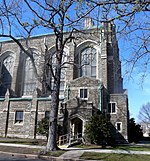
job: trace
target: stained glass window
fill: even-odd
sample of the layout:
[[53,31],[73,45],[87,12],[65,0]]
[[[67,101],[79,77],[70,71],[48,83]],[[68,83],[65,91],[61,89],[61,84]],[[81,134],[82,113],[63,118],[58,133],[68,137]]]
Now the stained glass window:
[[81,51],[80,58],[80,64],[81,68],[80,72],[80,76],[89,76],[93,78],[96,78],[96,49],[91,47],[89,47],[85,48],[85,49]]
[[[32,95],[35,89],[36,89],[36,85],[37,79],[34,68],[33,69],[33,65],[30,58],[28,57],[26,58],[25,67],[25,71],[24,86],[23,95]],[[34,61],[36,68],[38,67],[37,64],[38,64],[39,56],[35,54],[34,55]]]
[[[64,63],[67,61],[67,56],[66,52],[63,52],[62,63],[61,73],[60,82],[60,92],[64,92],[65,77],[66,73],[66,68],[67,64]],[[54,75],[55,75],[55,70],[57,65],[56,52],[53,52],[53,53],[49,55],[48,62],[51,66],[52,64],[52,67]],[[51,82],[50,86],[52,90],[54,86],[54,79],[51,72],[50,68],[51,67],[47,68],[47,72],[46,73],[50,74],[46,76],[48,77],[46,79],[49,84]]]
[[14,57],[10,55],[8,57],[4,58],[1,62],[1,67],[0,82],[0,97],[4,97],[8,88],[9,90],[11,87],[12,78],[13,74],[14,62]]

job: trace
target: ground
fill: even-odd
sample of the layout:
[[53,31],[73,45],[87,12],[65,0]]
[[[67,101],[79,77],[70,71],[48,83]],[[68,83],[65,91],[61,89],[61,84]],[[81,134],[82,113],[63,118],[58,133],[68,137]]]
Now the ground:
[[[102,149],[101,146],[91,145],[85,146],[85,145],[68,148],[67,149],[49,153],[45,155],[45,154],[42,153],[45,146],[43,146],[46,142],[41,141],[39,140],[9,139],[5,139],[0,138],[0,161],[3,159],[5,161],[10,159],[13,158],[12,160],[16,160],[21,157],[21,158],[26,160],[27,158],[32,160],[35,159],[35,160],[43,158],[44,159],[57,161],[56,160],[62,161],[60,160],[66,160],[66,159],[71,161],[78,160],[90,160],[117,161],[115,160],[122,161],[149,161],[150,159],[150,143],[148,144],[132,144],[124,146],[115,147],[115,148],[110,147],[106,147],[106,149]],[[4,159],[6,155],[7,159]]]

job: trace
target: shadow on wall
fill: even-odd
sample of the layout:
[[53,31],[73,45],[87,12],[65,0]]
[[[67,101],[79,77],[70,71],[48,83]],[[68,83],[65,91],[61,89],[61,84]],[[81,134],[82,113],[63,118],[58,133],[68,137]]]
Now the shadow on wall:
[[11,75],[5,66],[3,65],[1,73],[0,84],[0,97],[5,97],[5,95],[8,89],[9,91],[11,87],[12,78]]
[[109,123],[109,125],[112,141],[111,139],[113,145],[114,144],[127,144],[128,142],[127,141],[123,136],[116,128],[112,123]]

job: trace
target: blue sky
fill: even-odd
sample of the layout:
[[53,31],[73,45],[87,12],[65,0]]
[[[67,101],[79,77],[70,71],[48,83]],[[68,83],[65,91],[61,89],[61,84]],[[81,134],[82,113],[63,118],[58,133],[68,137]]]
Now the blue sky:
[[128,89],[129,106],[130,116],[130,117],[134,117],[137,123],[138,121],[138,115],[139,111],[143,104],[145,104],[150,101],[150,85],[149,81],[150,79],[150,75],[149,73],[142,84],[139,84],[139,79],[140,79],[139,75],[133,75],[133,79],[131,80],[126,80],[126,78],[124,78],[124,88]]
[[[118,41],[120,57],[122,64],[122,76],[124,80],[124,89],[128,89],[129,107],[130,117],[136,118],[135,119],[137,123],[139,121],[138,118],[139,111],[143,104],[150,102],[150,62],[148,62],[148,64],[146,67],[143,65],[146,60],[149,60],[149,54],[145,54],[143,58],[142,56],[137,62],[134,67],[132,73],[125,74],[127,69],[127,71],[131,71],[133,62],[129,63],[126,66],[125,63],[126,63],[125,59],[130,59],[132,56],[132,61],[135,55],[137,55],[137,52],[140,47],[141,43],[142,42],[137,39],[137,36],[140,36],[145,32],[145,35],[148,35],[148,31],[140,31],[139,30],[128,35],[126,35],[126,34],[118,36]],[[144,80],[142,81],[141,77],[143,74],[144,73],[145,75]],[[139,13],[137,16],[137,18],[138,20],[140,16],[141,17]],[[149,48],[148,44],[147,42],[147,47]],[[141,53],[145,51],[141,50]],[[143,71],[146,69],[146,72]],[[130,74],[132,75],[129,76],[129,74]]]
[[130,65],[132,64],[124,65],[126,63],[125,60],[126,59],[130,58],[131,55],[132,57],[132,52],[133,52],[132,48],[135,43],[134,41],[132,45],[131,42],[127,41],[128,39],[126,40],[121,38],[118,43],[119,47],[120,54],[120,58],[122,63],[122,76],[124,80],[123,83],[124,89],[127,89],[128,91],[129,107],[130,117],[136,118],[135,119],[136,123],[137,122],[139,121],[138,117],[139,111],[143,104],[150,102],[150,69],[149,64],[147,67],[146,76],[145,76],[143,81],[141,81],[141,75],[142,77],[144,67],[142,66],[141,61],[143,60],[140,60],[134,68],[131,74],[131,77],[128,73],[128,75],[124,74],[126,73],[126,70],[130,70],[131,66]]

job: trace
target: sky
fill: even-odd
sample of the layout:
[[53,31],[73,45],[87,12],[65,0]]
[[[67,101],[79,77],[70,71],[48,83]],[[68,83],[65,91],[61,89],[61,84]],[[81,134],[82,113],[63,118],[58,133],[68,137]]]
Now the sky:
[[[143,81],[141,81],[141,76],[143,73],[143,71],[142,71],[144,67],[140,64],[140,61],[138,64],[133,70],[132,74],[131,72],[131,78],[130,76],[125,74],[125,71],[131,68],[130,66],[124,66],[124,59],[123,61],[122,57],[128,58],[129,56],[130,51],[126,50],[125,51],[126,46],[123,46],[121,41],[120,43],[119,41],[120,60],[121,58],[122,65],[122,69],[123,85],[124,89],[127,89],[128,91],[128,96],[129,108],[130,118],[134,118],[137,123],[141,120],[138,119],[138,115],[141,107],[149,102],[150,102],[150,70],[148,66],[146,73],[146,76],[145,76]],[[132,48],[131,46],[130,48]]]
[[148,65],[146,73],[146,75],[143,80],[142,82],[141,80],[141,76],[143,73],[143,69],[144,67],[139,62],[137,66],[134,68],[132,73],[131,74],[130,72],[131,76],[125,74],[126,72],[126,70],[130,70],[130,66],[128,65],[129,66],[124,65],[125,63],[125,58],[130,58],[130,53],[132,56],[132,48],[131,44],[126,43],[125,44],[123,39],[119,39],[118,46],[119,44],[119,51],[122,67],[123,86],[123,88],[128,90],[128,96],[129,108],[130,118],[134,118],[137,123],[141,120],[138,119],[138,115],[141,107],[149,102],[150,102],[150,69]]
[[143,104],[145,104],[149,102],[150,102],[150,82],[149,84],[150,79],[150,75],[149,73],[142,84],[139,84],[139,79],[138,75],[134,75],[134,80],[126,80],[126,78],[124,78],[124,88],[128,90],[129,107],[130,117],[130,118],[134,117],[136,122],[140,121],[139,120],[138,117],[139,111]]
[[[141,107],[149,102],[150,102],[150,63],[149,61],[147,66],[146,64],[146,68],[145,67],[143,64],[147,60],[149,60],[149,54],[144,54],[144,57],[141,57],[133,69],[133,71],[131,74],[130,72],[131,76],[125,74],[127,69],[131,71],[131,65],[133,62],[127,65],[125,65],[125,59],[130,59],[132,56],[132,61],[134,57],[134,56],[139,54],[137,52],[139,48],[140,50],[141,41],[137,39],[137,37],[145,34],[146,35],[145,37],[149,35],[149,31],[138,30],[131,33],[129,35],[119,36],[117,37],[118,39],[119,50],[121,62],[122,62],[122,76],[124,80],[123,83],[124,89],[127,89],[128,91],[129,108],[130,118],[135,118],[135,122],[139,122],[138,115]],[[136,20],[134,25],[133,26],[137,23],[137,25],[140,19],[143,23],[141,24],[144,25],[144,19],[143,21],[144,16],[141,15],[143,14],[137,14]],[[143,73],[146,75],[142,82],[141,76]],[[143,55],[144,51],[145,50],[142,50],[143,46],[141,49],[141,52]],[[147,47],[149,50],[149,43],[147,43]],[[149,21],[145,20],[145,23]],[[146,69],[146,70],[145,74],[144,71]]]

